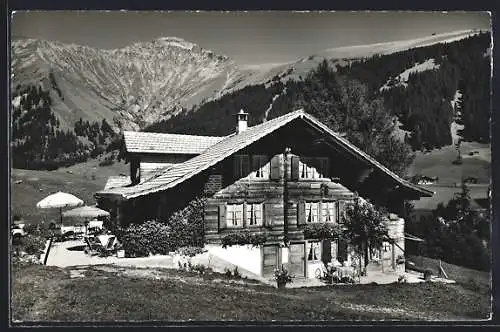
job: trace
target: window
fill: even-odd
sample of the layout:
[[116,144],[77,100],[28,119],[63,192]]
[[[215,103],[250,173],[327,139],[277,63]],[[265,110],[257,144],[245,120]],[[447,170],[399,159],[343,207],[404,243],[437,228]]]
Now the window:
[[242,227],[243,225],[243,204],[228,204],[227,206],[226,217],[226,221],[227,227]]
[[325,178],[329,176],[329,161],[328,157],[318,157],[314,158],[308,157],[301,157],[299,166],[300,170],[300,178],[305,179],[312,179]]
[[319,261],[321,258],[320,242],[314,241],[316,242],[308,242],[306,248],[307,246],[307,260],[310,261]]
[[315,177],[315,169],[312,165],[313,158],[307,158],[303,157],[301,158],[300,169],[300,178],[305,179],[314,179]]
[[249,173],[250,172],[249,167],[249,156],[247,155],[235,155],[234,158],[234,170],[235,178],[239,179],[240,178],[246,177]]
[[258,178],[265,179],[269,178],[269,167],[268,162],[267,164],[268,159],[266,155],[253,155],[252,158],[252,167],[253,173],[252,173],[254,178]]
[[319,208],[319,203],[317,202],[306,202],[305,205],[306,222],[309,223],[315,223],[319,222],[319,216],[318,212]]
[[337,221],[337,215],[336,202],[323,202],[322,205],[322,220],[325,222],[330,222],[332,223]]
[[262,204],[247,204],[246,206],[247,210],[246,211],[247,225],[250,226],[261,226],[263,223],[263,208]]

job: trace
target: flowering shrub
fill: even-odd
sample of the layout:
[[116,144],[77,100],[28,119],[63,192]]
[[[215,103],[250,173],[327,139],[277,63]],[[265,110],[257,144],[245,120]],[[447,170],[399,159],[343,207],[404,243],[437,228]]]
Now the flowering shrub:
[[200,264],[195,264],[192,268],[191,267],[192,271],[196,272],[201,275],[212,272],[211,271],[211,268],[204,266],[206,265]]
[[259,234],[251,233],[247,231],[239,232],[230,233],[226,235],[221,239],[223,248],[227,248],[228,246],[239,245],[247,245],[258,246],[264,244],[267,240],[266,234]]
[[54,231],[50,229],[49,225],[31,224],[26,224],[23,229],[26,233],[27,234],[44,238],[48,238],[53,235]]
[[305,239],[316,239],[320,240],[329,239],[337,239],[342,236],[342,231],[341,227],[337,224],[325,223],[313,223],[305,225],[303,230]]
[[19,243],[12,246],[12,261],[14,264],[21,263],[39,263],[39,259],[45,248],[46,240],[42,237],[29,234],[19,239]]

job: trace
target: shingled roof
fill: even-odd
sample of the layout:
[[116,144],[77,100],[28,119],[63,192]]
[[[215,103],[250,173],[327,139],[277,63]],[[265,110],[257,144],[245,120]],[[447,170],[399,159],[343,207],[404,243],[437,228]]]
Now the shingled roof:
[[393,179],[400,185],[413,191],[417,192],[422,196],[432,196],[433,192],[424,189],[401,178],[382,165],[374,159],[334,132],[315,118],[302,110],[298,110],[249,128],[243,132],[225,137],[217,143],[208,148],[201,154],[183,163],[170,166],[164,169],[158,170],[153,176],[134,186],[101,191],[96,195],[120,195],[124,198],[129,199],[172,188],[177,185],[221,161],[242,149],[298,118],[304,119],[329,134],[333,140],[353,155],[381,171]]
[[107,180],[106,184],[105,185],[104,190],[112,189],[113,188],[122,187],[131,184],[130,177],[126,176],[110,176]]
[[209,147],[217,143],[225,137],[209,136],[203,136],[176,134],[143,132],[123,131],[126,151],[132,153],[153,153],[176,154],[191,154],[195,155],[201,153]]

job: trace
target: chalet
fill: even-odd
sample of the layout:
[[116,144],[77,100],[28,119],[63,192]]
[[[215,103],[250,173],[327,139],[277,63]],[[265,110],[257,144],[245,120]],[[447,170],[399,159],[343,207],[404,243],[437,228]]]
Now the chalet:
[[[157,218],[161,220],[183,207],[195,197],[205,196],[204,219],[206,247],[210,253],[245,271],[264,277],[271,276],[275,268],[285,264],[295,276],[314,277],[314,271],[325,261],[349,262],[352,255],[349,244],[331,240],[305,239],[303,229],[307,223],[340,223],[347,204],[359,196],[385,207],[391,212],[386,219],[391,239],[371,254],[379,263],[382,270],[392,271],[396,270],[396,258],[404,253],[404,201],[433,196],[433,193],[399,177],[312,116],[299,110],[251,127],[247,126],[247,114],[242,111],[238,113],[235,133],[224,137],[207,137],[199,136],[125,132],[124,138],[127,158],[130,162],[130,179],[112,177],[105,188],[96,194],[99,206],[111,212],[111,216],[123,225]],[[243,231],[266,235],[266,243],[258,247],[237,246],[222,249],[221,240],[227,234]]]

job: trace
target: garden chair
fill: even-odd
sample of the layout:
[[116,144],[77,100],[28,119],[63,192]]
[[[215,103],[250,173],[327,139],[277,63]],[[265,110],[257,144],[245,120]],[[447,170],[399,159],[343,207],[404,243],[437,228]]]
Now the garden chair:
[[91,256],[99,254],[100,251],[103,246],[102,245],[96,238],[90,237],[84,237],[85,242],[87,246],[85,247],[84,251],[86,254],[90,254]]
[[110,236],[105,246],[103,246],[104,251],[107,255],[112,254],[115,252],[115,247],[116,249],[115,243],[116,237],[114,236],[111,237]]

